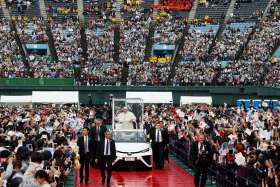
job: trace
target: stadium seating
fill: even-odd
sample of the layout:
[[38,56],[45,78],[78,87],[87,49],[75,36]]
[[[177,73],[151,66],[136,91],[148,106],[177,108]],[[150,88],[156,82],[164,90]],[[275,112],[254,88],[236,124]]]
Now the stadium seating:
[[[133,85],[164,85],[168,84],[179,85],[197,84],[202,85],[212,84],[235,85],[245,84],[252,85],[266,84],[272,86],[277,86],[278,64],[272,56],[279,46],[279,21],[278,2],[273,3],[268,10],[267,15],[263,15],[265,10],[268,6],[268,0],[244,1],[237,1],[233,13],[227,23],[222,22],[228,10],[230,1],[226,0],[219,1],[211,0],[199,3],[197,9],[191,10],[195,15],[192,21],[188,20],[189,11],[173,11],[150,9],[154,1],[127,1],[121,5],[117,5],[115,1],[103,3],[99,1],[82,1],[84,7],[82,17],[79,13],[78,1],[60,1],[44,0],[48,19],[41,18],[40,1],[25,2],[29,5],[21,7],[15,2],[6,4],[16,29],[12,35],[8,18],[2,21],[3,28],[0,33],[7,38],[1,42],[14,44],[1,49],[6,55],[1,55],[1,77],[60,78],[74,78],[77,85],[118,85],[122,84]],[[6,15],[6,9],[4,5],[0,11],[0,17]],[[262,79],[257,78],[256,72],[261,73]],[[117,19],[116,14],[119,10],[121,19]],[[154,50],[160,46],[159,51]],[[22,61],[27,58],[27,63]]]
[[256,0],[254,1],[240,1],[238,2],[237,0],[237,3],[235,7],[234,14],[235,19],[244,20],[256,20],[264,11],[266,7],[269,0]]
[[221,19],[226,15],[227,10],[229,6],[229,1],[225,0],[221,0],[223,1],[210,1],[206,4],[208,5],[202,4],[200,4],[197,9],[196,17],[197,17],[200,19],[204,19],[205,16],[208,16],[214,19],[215,21],[216,22]]
[[76,17],[78,12],[77,2],[75,1],[69,1],[51,0],[47,0],[45,1],[46,5],[48,14],[48,16],[53,16],[57,18],[55,19],[62,19],[66,17],[64,16],[71,17]]

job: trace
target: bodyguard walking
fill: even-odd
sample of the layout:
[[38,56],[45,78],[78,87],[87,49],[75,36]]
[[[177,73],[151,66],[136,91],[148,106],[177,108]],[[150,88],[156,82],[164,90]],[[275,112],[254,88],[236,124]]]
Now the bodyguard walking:
[[[112,164],[113,162],[116,158],[116,149],[114,140],[112,140],[112,135],[110,131],[106,131],[105,136],[105,137],[98,145],[97,153],[97,157],[95,161],[96,163],[98,162],[100,167],[102,180],[102,184],[105,184],[105,179],[107,183],[107,186],[110,186],[110,182],[112,171]],[[105,172],[107,169],[107,178]]]

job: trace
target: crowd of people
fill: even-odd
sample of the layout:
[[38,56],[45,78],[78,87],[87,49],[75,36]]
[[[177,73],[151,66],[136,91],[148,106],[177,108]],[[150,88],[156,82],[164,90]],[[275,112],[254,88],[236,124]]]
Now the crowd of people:
[[234,28],[229,25],[225,30],[223,33],[223,34],[219,40],[218,39],[217,44],[213,50],[212,54],[213,58],[216,58],[213,60],[234,60],[237,53],[241,45],[242,46],[243,46],[250,33],[252,32],[253,26],[245,26],[245,28],[241,30],[240,28]]
[[[259,184],[264,183],[270,186],[279,186],[279,162],[278,154],[279,148],[278,141],[279,137],[278,122],[278,117],[279,113],[276,111],[273,112],[269,109],[259,109],[259,110],[239,108],[222,107],[214,109],[211,106],[209,109],[201,107],[198,114],[196,109],[193,111],[194,117],[197,113],[198,120],[196,122],[193,117],[191,122],[187,122],[188,125],[179,130],[179,139],[185,143],[188,141],[193,141],[194,135],[196,134],[195,130],[204,129],[207,138],[212,147],[213,161],[213,170],[221,166],[223,167],[224,176],[230,181],[229,183],[240,186],[243,186],[247,184],[256,186]],[[206,116],[202,117],[204,112],[207,112]]]
[[[58,47],[57,50],[60,57],[60,62],[54,63],[53,57],[47,54],[47,47],[44,52],[37,51],[36,48],[28,52],[27,60],[29,64],[29,72],[27,72],[27,67],[23,68],[26,72],[24,77],[41,78],[62,78],[73,77],[73,67],[72,69],[73,64],[72,62],[68,63],[65,60],[65,58],[62,60],[64,54],[59,50],[60,43],[57,44]],[[23,44],[28,44],[32,45],[41,44],[47,44],[49,39],[46,32],[46,25],[42,19],[32,19],[26,18],[18,21],[16,25],[18,34]],[[59,42],[63,42],[57,36],[58,33],[54,29],[54,41],[59,40]],[[27,51],[27,46],[21,46]],[[61,26],[58,23],[57,26]]]
[[79,11],[77,6],[77,2],[73,0],[74,1],[66,0],[48,0],[46,4],[47,4],[47,13],[55,17],[58,16],[66,16],[69,18],[77,16],[77,15]]
[[80,32],[78,20],[72,19],[67,19],[67,21],[59,22],[53,22],[51,23],[51,27],[55,44],[56,46],[57,55],[59,59],[58,60],[62,62],[68,61],[69,64],[72,65],[74,60],[75,61],[80,61],[80,54],[82,50],[79,45],[80,45],[79,30]]
[[142,63],[144,60],[146,41],[149,31],[149,25],[151,21],[150,17],[146,17],[148,16],[140,9],[140,10],[136,9],[134,12],[135,16],[132,17],[128,20],[122,23],[120,28],[121,32],[120,47],[120,61],[122,62],[133,63],[133,62]]
[[[132,61],[129,65],[129,73],[127,83],[129,85],[142,85],[140,86],[149,85],[166,85],[167,83],[171,68],[171,62],[161,63],[153,63],[146,61],[138,62]],[[151,23],[154,28],[154,33],[153,42],[156,44],[176,44],[181,37],[185,27],[184,23],[184,19],[181,19],[175,16],[166,13],[161,16],[157,17],[158,18],[152,20],[150,16]],[[141,51],[145,51],[144,49]]]
[[6,0],[7,7],[12,10],[16,10],[18,13],[22,14],[35,2],[31,0]]
[[114,24],[105,20],[101,18],[99,19],[93,19],[89,21],[88,30],[87,28],[86,32],[88,47],[88,60],[82,66],[81,79],[80,84],[85,85],[103,85],[101,84],[108,85],[106,84],[113,85],[120,80],[122,67],[120,64],[114,63],[113,54],[114,56]]
[[43,20],[39,18],[40,19],[33,20],[35,19],[28,19],[27,17],[27,20],[23,19],[22,20],[17,22],[16,27],[17,25],[17,30],[23,42],[28,43],[26,44],[32,43],[36,44],[37,43],[43,43],[47,41],[48,39],[46,33],[46,28]]
[[[113,8],[106,4],[100,4],[100,13],[94,18],[88,18],[86,27],[87,51],[88,58],[84,59],[80,31],[81,27],[77,17],[68,18],[66,22],[54,19],[49,21],[57,55],[58,61],[48,54],[39,54],[28,51],[29,73],[23,64],[20,53],[16,46],[15,33],[10,32],[8,21],[3,19],[0,23],[4,26],[1,33],[4,37],[2,44],[10,43],[2,48],[3,52],[1,60],[1,77],[70,78],[76,78],[76,84],[89,86],[100,85],[120,85],[124,82],[128,85],[165,85],[171,82],[173,86],[190,85],[206,85],[210,84],[229,85],[256,85],[279,86],[279,63],[270,63],[271,54],[278,45],[279,17],[278,2],[274,2],[268,11],[268,15],[261,21],[257,18],[255,23],[251,22],[236,23],[232,17],[224,30],[212,46],[217,30],[212,28],[218,25],[200,22],[192,25],[185,37],[185,42],[183,48],[180,52],[181,60],[176,68],[174,78],[169,80],[173,60],[172,54],[168,54],[170,60],[164,63],[158,62],[151,63],[149,59],[144,59],[149,30],[154,30],[154,36],[150,38],[153,44],[175,44],[174,52],[186,28],[185,24],[187,20],[171,12],[160,11],[155,15],[143,8],[141,4],[128,2],[121,10],[121,15],[125,17],[119,22],[112,21],[114,13]],[[46,25],[41,18],[33,19],[24,18],[16,22],[17,32],[23,44],[47,44],[49,40],[46,31]],[[248,38],[251,38],[240,59],[236,60]],[[115,41],[119,41],[119,59],[116,53]],[[206,32],[195,28],[203,26],[211,28]],[[58,1],[53,4],[66,3],[75,4],[75,1]],[[119,30],[120,36],[119,40],[114,36],[117,28]],[[128,67],[127,77],[123,77],[123,70]]]
[[78,148],[76,142],[84,126],[91,126],[95,119],[99,119],[105,122],[111,119],[110,113],[110,107],[106,105],[86,107],[82,105],[79,109],[74,105],[62,105],[58,106],[48,105],[41,105],[39,106],[0,106],[0,113],[1,122],[0,127],[0,169],[1,173],[0,182],[0,186],[9,187],[26,187],[30,186],[59,187],[63,187],[66,181],[71,169],[74,165],[74,160],[78,153]]
[[20,186],[60,186],[62,187],[65,179],[69,175],[75,153],[77,148],[73,145],[72,140],[75,135],[70,128],[70,124],[74,125],[78,130],[80,125],[82,125],[82,120],[78,121],[77,112],[70,108],[55,109],[50,107],[31,108],[27,107],[1,107],[1,181],[1,186],[11,186],[15,187]]
[[[166,105],[159,106],[147,106],[144,111],[144,119],[145,123],[144,127],[148,133],[152,126],[162,122],[168,131],[171,138],[170,149],[187,164],[192,167],[197,174],[202,173],[201,185],[205,184],[208,175],[218,184],[224,186],[257,186],[261,184],[271,186],[279,186],[279,147],[279,109],[273,110],[271,108],[263,107],[255,110],[252,106],[245,109],[243,105],[240,108],[227,106],[227,105],[215,107],[200,104],[198,105],[187,105],[179,107],[174,107]],[[196,148],[197,144],[205,145],[204,149],[198,150]],[[196,185],[199,179],[195,177]]]
[[[176,74],[173,81],[173,85],[193,85],[191,84],[202,85],[216,84],[219,85],[258,85],[277,86],[279,85],[277,76],[279,75],[279,67],[278,63],[271,64],[270,61],[271,54],[275,49],[280,38],[275,33],[279,31],[277,2],[273,3],[266,17],[255,25],[250,22],[240,23],[240,27],[234,26],[234,22],[227,25],[221,36],[216,42],[216,44],[210,54],[202,50],[202,54],[197,54],[195,60],[191,59],[190,62],[180,64],[177,68]],[[245,48],[242,56],[239,60],[235,60],[237,54],[247,41],[248,36],[251,37],[246,48]],[[201,35],[202,41],[208,39],[203,35]],[[190,41],[186,40],[186,45],[189,45]],[[189,49],[197,49],[194,47],[189,47]],[[204,45],[198,49],[203,49]],[[190,53],[195,55],[195,52]]]
[[206,32],[201,32],[195,29],[195,26],[194,29],[190,29],[190,32],[185,37],[185,42],[184,47],[182,53],[185,59],[190,60],[188,61],[193,61],[205,59],[207,53],[210,45],[211,45],[212,41],[215,36],[216,32],[215,32],[211,29],[210,29]]
[[200,62],[190,62],[186,64],[181,64],[177,67],[176,74],[173,81],[173,85],[176,86],[196,85],[211,85],[215,80],[217,76],[217,71],[219,71],[220,64],[215,64]]
[[184,28],[184,22],[185,20],[175,15],[167,14],[166,16],[162,16],[158,18],[155,25],[154,42],[157,43],[176,43],[179,38],[181,38],[182,32]]
[[[172,151],[194,169],[197,175],[202,174],[202,184],[206,178],[206,174],[218,183],[229,184],[235,184],[239,186],[245,186],[249,184],[255,186],[262,183],[272,186],[279,186],[280,169],[279,154],[280,149],[279,140],[279,109],[264,105],[256,108],[252,105],[246,108],[242,105],[238,107],[224,105],[215,107],[205,104],[184,105],[177,107],[170,105],[148,105],[144,106],[143,123],[140,127],[153,139],[154,127],[164,128],[168,132],[170,141],[166,141]],[[79,151],[76,142],[81,133],[89,129],[88,133],[102,121],[112,121],[112,111],[109,105],[95,106],[91,105],[78,108],[74,105],[42,105],[32,106],[0,106],[0,140],[1,176],[0,185],[12,187],[33,185],[38,186],[45,184],[49,186],[63,186],[73,164],[74,159]],[[202,167],[203,155],[206,149],[207,164]],[[204,150],[197,150],[197,144],[206,146]],[[164,163],[158,163],[160,168]],[[196,150],[199,154],[193,154]]]
[[260,85],[277,86],[278,79],[273,76],[277,76],[277,68],[278,64],[271,64],[269,59],[272,54],[270,53],[273,51],[279,40],[279,36],[275,35],[279,30],[278,19],[278,11],[274,7],[278,4],[273,4],[268,13],[264,21],[260,22],[252,33],[251,39],[240,60],[236,62],[231,62],[221,73],[221,78],[222,78],[221,82],[225,80],[230,80],[231,85],[236,85],[240,84],[247,85]]
[[5,19],[1,19],[0,23],[1,27],[0,33],[2,40],[0,44],[1,51],[0,56],[1,77],[5,77],[9,78],[16,77],[24,77],[26,72],[24,70],[24,66],[23,61],[22,61],[20,52],[14,37],[15,33],[15,32],[11,31],[10,23],[6,20]]

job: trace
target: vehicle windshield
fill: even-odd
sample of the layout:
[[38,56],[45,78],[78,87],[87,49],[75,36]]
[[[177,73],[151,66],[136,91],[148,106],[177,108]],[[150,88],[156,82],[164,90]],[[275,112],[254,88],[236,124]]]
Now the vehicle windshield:
[[144,132],[135,131],[129,132],[131,131],[114,131],[113,134],[113,138],[115,141],[116,142],[132,142],[130,143],[135,142],[146,142],[145,137],[145,136]]

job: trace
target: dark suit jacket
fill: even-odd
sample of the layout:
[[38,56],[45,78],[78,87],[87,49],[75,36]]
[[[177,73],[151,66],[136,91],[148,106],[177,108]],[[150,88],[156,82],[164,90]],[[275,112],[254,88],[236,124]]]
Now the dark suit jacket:
[[[105,140],[105,139],[106,138],[102,139],[98,145],[97,152],[97,156],[96,154],[97,159],[101,159],[100,158],[104,157]],[[111,139],[110,142],[110,147],[111,157],[112,161],[116,159],[116,152],[115,141]]]
[[[100,140],[104,139],[105,137],[105,133],[107,130],[106,126],[105,125],[101,125],[100,128],[99,134]],[[91,128],[90,131],[90,136],[95,142],[97,139],[96,126],[95,126]]]
[[[164,146],[168,144],[169,144],[169,137],[167,129],[163,128],[161,131],[162,138],[162,142],[164,145]],[[150,138],[152,141],[152,143],[155,143],[156,141],[156,129],[157,128],[153,127],[152,128],[150,131]]]
[[146,133],[149,134],[152,128],[152,124],[147,122],[145,122],[143,126],[143,129],[146,130]]
[[[77,144],[79,148],[79,154],[80,156],[84,156],[84,150],[85,152],[84,147],[84,136],[80,136],[78,139]],[[89,136],[88,135],[89,140],[88,138],[88,145],[91,158],[93,155],[92,156],[93,152],[93,141],[91,137]]]
[[199,157],[199,154],[198,141],[194,142],[193,141],[191,148],[190,153],[192,161],[195,165],[200,166],[206,166],[206,167],[210,165],[212,161],[212,149],[210,143],[206,141],[203,142],[205,148],[206,154],[206,159],[201,159],[201,157]]

